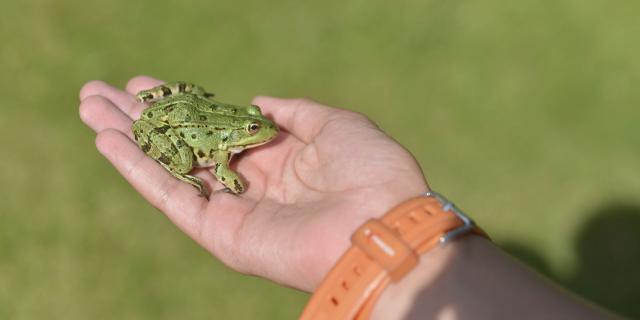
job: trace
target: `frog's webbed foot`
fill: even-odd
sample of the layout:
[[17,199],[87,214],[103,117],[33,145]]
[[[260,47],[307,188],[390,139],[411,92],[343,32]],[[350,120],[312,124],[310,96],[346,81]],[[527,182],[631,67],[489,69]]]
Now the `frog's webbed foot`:
[[220,183],[224,185],[225,189],[222,189],[227,192],[238,194],[243,193],[246,189],[244,184],[241,178],[233,171],[229,167],[229,160],[230,156],[229,152],[225,151],[217,151],[214,155],[215,166],[213,172],[216,177]]
[[179,94],[188,93],[207,98],[213,97],[215,95],[212,93],[206,92],[204,88],[191,83],[182,82],[181,80],[176,82],[172,82],[157,86],[147,90],[143,90],[137,93],[136,98],[137,102],[146,102],[155,100]]
[[217,168],[214,173],[219,182],[224,185],[224,188],[219,191],[228,193],[239,194],[244,192],[246,188],[241,178],[234,172],[227,167],[229,166],[216,165]]
[[202,179],[192,175],[180,173],[176,169],[169,166],[164,163],[160,160],[158,162],[175,177],[182,181],[186,182],[195,187],[199,192],[199,196],[206,198],[208,201],[211,194],[205,185]]
[[178,175],[174,174],[177,178],[188,183],[192,185],[197,188],[199,192],[199,196],[203,197],[209,200],[210,194],[209,190],[206,187],[203,182],[203,180],[197,177],[190,175]]
[[233,191],[229,188],[228,187],[224,187],[224,188],[213,191],[212,195],[213,194],[224,193],[234,195],[239,195]]

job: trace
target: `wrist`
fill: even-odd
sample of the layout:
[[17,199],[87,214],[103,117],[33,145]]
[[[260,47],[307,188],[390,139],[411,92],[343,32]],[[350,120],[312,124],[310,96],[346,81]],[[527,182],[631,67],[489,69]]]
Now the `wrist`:
[[381,295],[372,312],[371,319],[397,319],[412,318],[411,314],[418,314],[423,315],[428,314],[433,315],[426,318],[436,318],[445,315],[451,289],[448,285],[457,277],[464,277],[459,266],[470,266],[474,257],[493,246],[490,241],[482,237],[474,235],[470,235],[461,238],[445,246],[439,246],[421,256],[419,264],[401,280],[388,286]]
[[322,284],[315,292],[302,315],[302,319],[318,319],[347,318],[367,319],[381,294],[389,284],[397,282],[416,267],[422,254],[429,252],[436,247],[449,245],[454,240],[470,232],[487,237],[482,230],[476,227],[472,220],[459,210],[451,203],[436,193],[430,192],[425,195],[408,200],[395,207],[381,218],[369,220],[358,228],[351,237],[352,245],[327,275]]
[[350,237],[363,223],[370,219],[382,218],[389,210],[402,203],[421,194],[425,194],[429,189],[424,179],[416,179],[403,188],[395,185],[387,186],[373,190],[365,195],[358,197],[365,200],[356,200],[358,211],[348,210],[340,213],[346,218],[338,224],[320,234],[312,237],[323,243],[313,246],[324,250],[304,251],[301,260],[300,277],[306,285],[301,285],[297,287],[309,292],[315,291],[330,270],[351,246]]

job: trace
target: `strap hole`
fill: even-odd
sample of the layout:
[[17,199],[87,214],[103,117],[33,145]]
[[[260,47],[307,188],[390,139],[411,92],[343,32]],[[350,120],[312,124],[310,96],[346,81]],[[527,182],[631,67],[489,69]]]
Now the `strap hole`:
[[427,211],[426,207],[422,209],[424,210],[416,209],[412,211],[408,214],[408,216],[409,220],[415,224],[418,224],[422,222],[425,218],[425,214],[427,215],[431,215],[431,213]]
[[353,271],[356,275],[360,276],[362,274],[362,270],[359,266],[355,266],[353,267]]
[[342,281],[341,284],[341,285],[345,290],[349,290],[349,287],[346,281]]
[[339,304],[339,303],[336,297],[331,297],[331,299],[330,299],[332,303],[334,306],[338,306]]

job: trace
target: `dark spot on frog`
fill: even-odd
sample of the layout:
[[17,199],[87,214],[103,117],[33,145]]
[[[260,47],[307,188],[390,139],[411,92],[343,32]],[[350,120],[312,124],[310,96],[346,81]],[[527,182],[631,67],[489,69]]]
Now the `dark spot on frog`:
[[198,150],[197,155],[201,158],[205,157],[205,153],[201,150]]
[[209,136],[213,135],[213,131],[207,131],[207,136]]
[[196,139],[197,135],[196,137],[196,134],[192,134],[191,137],[192,139]]
[[186,143],[182,140],[178,140],[176,144],[178,148],[181,148],[186,146]]
[[219,169],[221,165],[220,163],[216,163],[214,167],[214,171],[217,175],[218,172],[218,168]]
[[170,89],[164,86],[161,87],[161,88],[163,96],[166,96],[164,97],[171,95],[171,93],[172,93]]
[[182,132],[179,133],[180,137],[184,139],[185,137],[184,133]]
[[207,116],[203,115],[200,115],[199,118],[201,121],[206,121],[207,120]]
[[175,105],[174,104],[170,104],[164,107],[165,114],[166,113],[168,113],[174,110]]
[[161,134],[165,134],[170,128],[170,126],[168,125],[164,125],[166,126],[159,127],[155,129],[155,131]]
[[141,148],[143,152],[147,153],[151,148],[151,146],[149,144],[145,143],[141,145]]
[[221,131],[226,129],[222,127],[214,127],[214,130]]
[[228,136],[224,136],[222,139],[223,142],[226,142],[227,141],[229,137]]
[[153,99],[153,94],[149,93],[145,94],[142,98],[143,101],[147,101]]
[[221,180],[224,181],[226,180],[225,177],[220,177]]
[[150,110],[148,113],[147,111],[147,115],[150,119],[151,118],[153,117],[153,114]]
[[185,116],[185,117],[184,121],[188,122],[192,121],[192,119],[190,115],[189,115]]
[[181,83],[178,84],[178,88],[179,92],[185,92],[186,84],[181,82]]
[[171,162],[170,158],[163,154],[158,158],[158,162],[159,161],[167,165]]
[[242,187],[239,183],[237,179],[235,179],[233,180],[234,184],[234,185],[237,191],[242,191]]

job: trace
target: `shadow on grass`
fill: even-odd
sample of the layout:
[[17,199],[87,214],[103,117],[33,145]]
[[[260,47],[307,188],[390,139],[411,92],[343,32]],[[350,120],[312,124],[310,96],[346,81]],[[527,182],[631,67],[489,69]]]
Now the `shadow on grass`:
[[617,313],[634,318],[640,318],[640,305],[639,301],[640,293],[640,206],[636,204],[624,203],[612,203],[597,210],[578,232],[575,242],[575,247],[578,259],[576,272],[568,278],[560,278],[554,275],[543,258],[532,250],[522,246],[510,244],[500,246],[505,250],[539,272],[586,298]]

